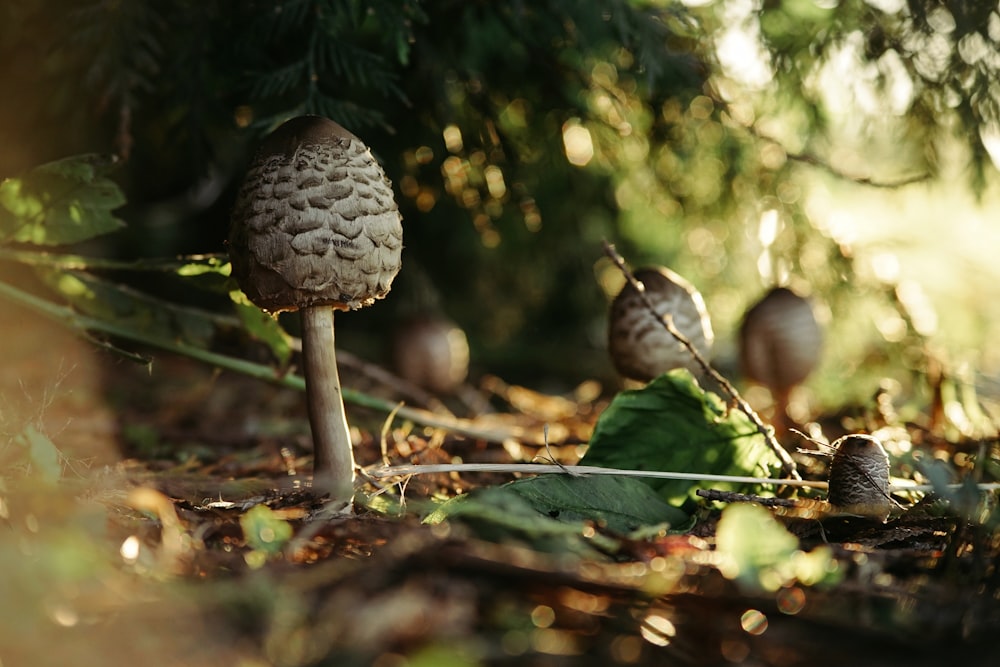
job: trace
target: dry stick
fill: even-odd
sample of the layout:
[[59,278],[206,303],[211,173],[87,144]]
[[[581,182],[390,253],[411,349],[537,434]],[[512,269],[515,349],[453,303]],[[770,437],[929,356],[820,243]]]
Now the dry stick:
[[796,507],[801,506],[802,501],[798,499],[792,499],[768,497],[764,497],[757,495],[725,491],[714,489],[699,489],[695,491],[698,496],[710,500],[729,503],[748,502],[756,503],[768,507]]
[[608,468],[596,466],[576,465],[523,463],[519,464],[462,463],[460,464],[412,464],[393,466],[380,466],[367,469],[366,473],[374,478],[403,477],[410,475],[455,472],[481,472],[547,474],[568,474],[572,476],[595,475],[605,475],[675,480],[721,482],[748,484],[769,484],[777,486],[793,486],[814,488],[823,490],[828,487],[828,482],[785,478],[771,478],[662,471],[636,470]]
[[717,382],[731,398],[742,412],[745,413],[780,460],[783,473],[791,479],[801,479],[794,461],[776,439],[757,414],[729,381],[711,366],[687,338],[676,329],[669,314],[660,315],[647,294],[644,286],[627,267],[622,257],[606,239],[603,243],[604,252],[615,264],[635,290],[646,307],[674,338],[684,346],[707,375]]
[[[460,463],[456,464],[410,464],[391,466],[382,465],[366,468],[366,474],[377,479],[396,477],[408,477],[421,474],[485,472],[511,474],[519,473],[538,474],[567,474],[573,476],[604,475],[692,481],[724,482],[746,484],[768,484],[778,486],[807,487],[820,490],[828,490],[828,482],[823,481],[782,478],[768,478],[660,471],[620,469],[581,465],[518,463],[509,464],[487,463]],[[890,483],[890,492],[931,492],[939,490],[931,484]],[[1000,483],[981,483],[976,486],[979,491],[1000,491]],[[944,487],[950,490],[963,488],[962,484],[951,484]]]

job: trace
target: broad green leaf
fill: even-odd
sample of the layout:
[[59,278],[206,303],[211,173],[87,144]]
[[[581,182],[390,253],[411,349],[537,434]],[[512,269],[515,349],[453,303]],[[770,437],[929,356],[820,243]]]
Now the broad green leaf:
[[794,582],[810,585],[835,582],[839,576],[835,560],[829,547],[819,547],[808,553],[800,550],[797,538],[789,532],[763,507],[747,503],[736,503],[726,507],[719,521],[716,533],[716,554],[719,559],[719,568],[724,577],[735,580],[744,590],[773,592]]
[[[517,481],[499,487],[479,489],[444,503],[424,520],[430,524],[447,520],[459,520],[472,527],[483,537],[497,541],[517,539],[540,551],[569,552],[588,557],[616,551],[618,543],[613,536],[624,536],[651,526],[674,526],[689,521],[686,514],[668,505],[647,486],[635,479],[606,476],[544,475]],[[591,529],[595,526],[602,530],[598,534]]]
[[125,203],[125,198],[118,186],[106,176],[112,163],[98,155],[81,155],[42,165],[19,177],[7,179],[0,184],[0,241],[13,241],[43,245],[71,244],[119,229],[124,223],[111,213]]
[[[741,412],[728,409],[719,396],[703,390],[686,370],[677,370],[659,377],[643,388],[621,392],[604,411],[596,424],[589,448],[580,464],[611,468],[768,477],[778,465],[777,459],[747,416]],[[680,505],[691,495],[700,483],[680,480],[643,479],[671,504]],[[712,488],[734,488],[738,486],[713,482]]]
[[615,541],[600,534],[594,535],[593,543],[584,537],[584,526],[582,522],[571,523],[555,519],[539,511],[528,501],[519,494],[503,487],[485,487],[447,501],[426,517],[425,522],[432,524],[457,521],[473,530],[478,537],[498,543],[509,542],[520,542],[537,551],[572,554],[583,558],[600,559],[618,546]]
[[223,323],[217,315],[207,311],[181,306],[151,296],[124,285],[103,279],[81,271],[53,271],[39,270],[39,274],[77,310],[95,318],[115,323],[118,327],[131,329],[142,334],[171,338],[183,343],[203,348],[209,345],[218,327]]
[[516,481],[505,485],[504,489],[516,493],[530,503],[535,510],[555,519],[565,522],[591,521],[618,535],[627,535],[641,528],[659,524],[679,525],[690,519],[686,513],[665,503],[649,486],[635,478],[600,475],[579,477],[551,474]]
[[239,290],[231,290],[230,297],[236,307],[236,311],[244,326],[251,335],[268,346],[282,368],[286,367],[291,358],[291,340],[276,318],[270,315],[251,303],[244,293]]

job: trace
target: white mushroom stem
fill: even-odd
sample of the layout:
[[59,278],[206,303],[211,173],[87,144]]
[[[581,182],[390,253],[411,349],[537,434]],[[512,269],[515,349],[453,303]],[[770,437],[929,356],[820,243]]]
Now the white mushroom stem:
[[328,493],[332,504],[349,506],[352,500],[355,475],[353,451],[346,416],[336,360],[334,330],[334,310],[327,306],[305,308],[301,310],[302,344],[308,413],[314,444],[314,471],[313,488],[322,493]]

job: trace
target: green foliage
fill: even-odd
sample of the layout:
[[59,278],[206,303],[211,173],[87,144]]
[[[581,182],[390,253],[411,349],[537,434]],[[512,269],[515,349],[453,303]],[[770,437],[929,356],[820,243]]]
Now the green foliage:
[[124,196],[116,184],[107,177],[113,163],[98,155],[82,155],[44,164],[19,177],[6,179],[0,185],[0,242],[16,241],[40,245],[71,244],[119,229],[124,223],[113,215],[113,211],[125,203]]
[[[687,515],[663,502],[649,487],[632,478],[605,476],[577,477],[551,474],[516,481],[500,487],[479,489],[443,503],[426,518],[425,522],[459,521],[474,528],[478,534],[493,540],[514,539],[524,541],[537,550],[575,553],[594,558],[617,550],[615,538],[641,531],[648,532],[651,526],[675,527],[688,521]],[[599,531],[587,530],[588,526],[596,527]]]
[[77,310],[100,320],[114,323],[120,327],[133,330],[141,334],[165,336],[184,344],[202,348],[208,347],[216,330],[222,322],[218,316],[207,311],[182,306],[150,296],[119,283],[108,281],[82,271],[47,272],[45,277],[51,286]]
[[724,509],[716,530],[716,554],[720,558],[719,569],[724,576],[737,582],[743,590],[755,593],[773,592],[796,583],[807,585],[832,585],[842,577],[831,549],[827,546],[818,547],[809,552],[800,551],[798,539],[790,533],[763,507],[745,503],[735,503]]
[[286,368],[291,358],[292,352],[290,337],[280,325],[275,317],[265,312],[250,302],[244,293],[240,290],[232,290],[229,294],[241,322],[247,333],[252,337],[266,344],[281,368]]
[[991,514],[996,508],[996,499],[987,494],[982,493],[978,488],[974,474],[963,476],[959,484],[955,486],[956,479],[960,479],[956,471],[949,463],[939,460],[920,461],[917,466],[920,471],[933,486],[938,502],[946,506],[948,513],[970,523],[979,524],[987,523]]
[[[952,136],[969,148],[974,182],[981,188],[991,161],[984,148],[982,131],[990,132],[1000,118],[1000,99],[995,88],[998,61],[994,23],[997,15],[992,5],[951,0],[943,3],[930,0],[909,0],[890,10],[859,0],[839,4],[834,10],[807,0],[769,3],[754,16],[769,49],[780,87],[791,92],[795,103],[813,106],[810,144],[817,147],[831,140],[837,131],[837,113],[823,100],[822,91],[812,80],[825,65],[846,57],[857,60],[856,77],[873,79],[877,94],[891,95],[893,85],[904,77],[913,85],[912,100],[888,115],[901,117],[893,136],[909,146],[895,149],[909,153],[916,169],[936,170],[940,165],[934,148],[926,144],[936,136]],[[870,128],[872,140],[886,132],[885,117]],[[951,124],[957,121],[966,131],[953,133]],[[874,116],[886,113],[884,109],[866,111]]]
[[[703,390],[686,370],[677,370],[658,377],[642,389],[621,392],[602,414],[595,428],[589,448],[580,464],[610,468],[769,477],[779,463],[747,415],[729,409],[719,397]],[[700,484],[692,481],[651,479],[644,480],[672,504],[679,505],[691,496]],[[738,488],[731,484],[712,483],[713,488]]]
[[267,556],[272,556],[280,552],[291,537],[293,532],[291,525],[287,522],[277,517],[273,510],[264,505],[256,505],[240,517],[240,523],[247,545],[255,551]]
[[[408,62],[413,36],[413,24],[427,19],[423,10],[416,1],[342,2],[327,0],[296,0],[291,2],[265,3],[242,17],[240,36],[249,61],[247,81],[251,98],[274,110],[274,115],[265,114],[258,118],[258,124],[264,128],[294,109],[300,113],[316,114],[334,118],[346,126],[359,129],[387,123],[387,115],[383,109],[386,103],[401,104],[407,102],[399,83],[399,66]],[[363,102],[367,97],[377,104]]]
[[[602,349],[606,297],[620,282],[600,256],[600,240],[614,240],[632,264],[668,263],[703,290],[721,340],[730,335],[754,291],[780,276],[809,287],[837,325],[862,296],[885,307],[885,295],[865,282],[853,248],[832,235],[808,208],[806,182],[818,173],[843,181],[882,182],[936,173],[940,139],[963,141],[982,186],[990,163],[984,142],[997,119],[995,7],[911,0],[901,3],[840,2],[835,9],[809,0],[757,3],[723,1],[701,5],[623,0],[486,3],[461,0],[257,0],[229,5],[173,0],[157,3],[43,1],[9,6],[0,30],[0,60],[14,63],[0,87],[16,103],[0,122],[0,140],[17,148],[0,157],[0,175],[60,154],[111,149],[126,159],[118,177],[129,199],[130,234],[108,242],[109,250],[128,257],[220,250],[232,188],[259,133],[293,113],[321,113],[356,131],[370,144],[397,188],[407,228],[407,255],[399,286],[418,265],[447,296],[441,303],[467,330],[477,362],[511,379],[611,377]],[[733,72],[720,47],[740,30],[768,76],[750,83]],[[342,323],[345,343],[352,326],[364,342],[393,316],[398,299]],[[567,160],[564,129],[585,129],[594,153],[585,164]],[[762,211],[777,210],[782,227],[772,246],[761,249],[754,240]],[[894,344],[869,326],[850,354]],[[257,331],[283,365],[281,335]],[[19,222],[0,213],[0,234],[6,239]],[[889,103],[908,79],[912,96]],[[844,90],[830,91],[824,71]]]
[[[271,317],[248,302],[240,292],[231,292],[229,263],[211,255],[184,258],[124,261],[109,260],[31,248],[79,243],[121,228],[124,224],[112,212],[125,204],[123,192],[106,176],[111,163],[93,155],[81,155],[42,165],[26,174],[0,182],[0,257],[34,267],[38,276],[74,310],[89,320],[134,340],[168,340],[174,345],[196,350],[208,350],[219,332],[243,327],[249,336],[265,343],[283,369],[291,357],[290,338]],[[208,291],[231,295],[238,316],[220,314],[155,297],[120,282],[109,280],[95,273],[105,269],[136,272],[156,272]],[[149,361],[102,341],[96,341],[138,361]],[[17,289],[18,295],[45,310],[45,304]],[[88,327],[79,319],[67,322],[82,332]]]
[[687,521],[687,515],[665,503],[649,490],[649,486],[639,483],[635,478],[606,476],[578,477],[563,475],[544,475],[507,484],[505,488],[529,501],[536,510],[564,522],[590,521],[611,532],[620,535],[628,535],[643,527],[666,523],[675,527]]

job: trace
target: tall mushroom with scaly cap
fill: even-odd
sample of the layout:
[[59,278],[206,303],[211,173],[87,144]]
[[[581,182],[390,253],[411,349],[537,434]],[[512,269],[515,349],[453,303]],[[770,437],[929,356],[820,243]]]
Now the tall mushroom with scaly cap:
[[235,279],[251,301],[268,312],[299,311],[301,315],[304,369],[308,410],[315,451],[313,488],[330,496],[331,504],[349,506],[353,495],[354,459],[344,408],[334,349],[334,310],[355,310],[386,296],[401,265],[402,225],[391,184],[363,141],[333,121],[315,116],[302,116],[287,121],[265,139],[254,157],[238,194],[231,219],[228,245]]

